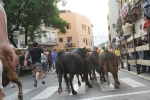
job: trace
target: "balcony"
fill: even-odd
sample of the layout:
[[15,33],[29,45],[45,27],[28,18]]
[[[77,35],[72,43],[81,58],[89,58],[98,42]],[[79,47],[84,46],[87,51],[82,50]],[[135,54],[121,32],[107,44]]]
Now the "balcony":
[[122,20],[120,16],[119,19],[117,21],[117,27],[119,27],[123,24],[121,24]]
[[50,39],[52,38],[47,38],[46,41],[46,43],[57,43],[57,38],[54,38]]
[[66,43],[65,46],[67,48],[71,47],[75,47],[75,43]]

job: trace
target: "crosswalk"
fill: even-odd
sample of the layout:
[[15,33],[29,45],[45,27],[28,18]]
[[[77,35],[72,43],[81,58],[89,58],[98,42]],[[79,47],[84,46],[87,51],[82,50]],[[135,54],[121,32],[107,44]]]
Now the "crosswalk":
[[[50,100],[51,96],[55,95],[53,94],[58,94],[57,90],[58,88],[58,86],[47,86],[46,88],[41,91],[39,91],[39,93],[34,94],[34,92],[32,96],[31,97],[31,93],[36,91],[37,92],[35,89],[39,88],[37,87],[38,88],[27,89],[23,90],[24,95],[28,96],[30,93],[30,97],[27,98],[29,99],[24,98],[24,100],[48,100],[46,99]],[[143,82],[138,82],[137,80],[130,78],[121,78],[118,80],[122,83],[120,84],[125,84],[121,86],[124,87],[122,86],[127,86],[131,88],[135,88],[144,87],[148,85],[141,83]],[[95,83],[97,83],[99,87],[95,87],[100,89],[98,90],[102,92],[112,91],[116,91],[120,89],[114,89],[114,82],[113,80],[109,81],[112,82],[109,87],[106,82],[104,83],[100,83],[99,79],[100,81],[99,76],[97,80]],[[82,95],[86,94],[87,91],[85,91],[89,88],[84,84],[86,83],[81,83],[81,84],[80,88],[77,83],[77,79],[75,77],[74,82],[74,88],[77,92],[78,94]],[[5,97],[4,100],[17,100],[18,91],[14,93]],[[68,96],[72,96],[71,92]],[[66,92],[63,89],[64,94]],[[63,94],[59,94],[62,95],[63,95]],[[66,88],[62,88],[64,89]],[[66,93],[67,95],[67,92]]]

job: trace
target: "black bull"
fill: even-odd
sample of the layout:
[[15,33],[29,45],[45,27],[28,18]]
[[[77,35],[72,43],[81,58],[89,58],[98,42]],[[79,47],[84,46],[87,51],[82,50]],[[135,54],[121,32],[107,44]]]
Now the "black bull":
[[100,77],[100,81],[102,82],[102,81],[106,82],[106,80],[104,76],[104,73],[98,62],[99,60],[99,53],[95,51],[93,51],[89,56],[88,60],[89,64],[91,70],[89,71],[90,77],[91,79],[91,75],[90,71],[92,70],[93,71],[93,75],[95,79],[96,78],[95,74],[96,76],[95,71],[95,70],[99,73]]
[[[61,93],[62,91],[62,85],[61,87],[62,79],[62,75],[64,75],[64,77],[67,87],[67,89],[70,93],[70,85],[71,87],[73,96],[74,95],[75,95],[78,93],[74,90],[72,82],[74,77],[74,75],[81,75],[83,74],[84,75],[86,86],[87,84],[89,88],[92,88],[92,85],[89,83],[88,78],[88,69],[86,61],[86,50],[84,49],[80,49],[82,48],[76,50],[78,51],[75,52],[58,52],[57,56],[56,67],[56,72],[58,76],[59,85],[58,92]],[[69,79],[67,75],[67,74],[69,74]]]

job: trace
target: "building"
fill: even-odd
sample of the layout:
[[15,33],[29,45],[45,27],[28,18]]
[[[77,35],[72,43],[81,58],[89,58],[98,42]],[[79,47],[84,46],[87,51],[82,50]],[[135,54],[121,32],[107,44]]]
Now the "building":
[[86,16],[73,12],[72,12],[68,10],[61,10],[60,18],[62,18],[62,19],[67,21],[68,22],[67,27],[67,33],[64,35],[60,33],[58,33],[58,36],[57,34],[58,37],[57,39],[58,45],[54,47],[57,49],[65,49],[69,48],[67,49],[76,48],[81,48],[85,47],[91,49],[93,49],[93,35],[92,28],[93,26],[90,21]]
[[[55,28],[49,27],[45,27],[43,24],[42,29],[46,31],[46,35],[48,35],[46,37],[42,36],[41,38],[38,38],[34,41],[39,43],[38,44],[41,46],[45,46],[48,50],[52,50],[55,48],[53,47],[57,45],[57,33]],[[25,35],[19,35],[19,32],[15,32],[14,35],[14,41],[17,45],[20,49],[21,48],[25,46]]]
[[116,0],[108,0],[108,2],[109,14],[107,15],[108,25],[109,38],[110,42],[113,42],[116,37],[117,33],[116,31],[117,27],[117,20],[119,17],[118,18],[118,14],[119,16],[118,11],[115,10],[118,9],[118,2],[117,4]]
[[119,33],[123,34],[122,30],[121,29],[121,21],[124,20],[125,20],[129,23],[133,23],[135,24],[135,28],[133,30],[134,33],[138,33],[142,31],[143,23],[144,23],[144,19],[142,18],[143,12],[141,10],[141,4],[143,0],[117,0],[118,6],[118,12],[120,12],[120,15],[117,21],[117,25]]

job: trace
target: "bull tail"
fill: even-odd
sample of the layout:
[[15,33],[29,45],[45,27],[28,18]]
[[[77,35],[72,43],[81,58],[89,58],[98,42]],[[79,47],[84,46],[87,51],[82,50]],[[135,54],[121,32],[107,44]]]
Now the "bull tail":
[[[59,72],[60,71],[62,70],[62,75],[63,73],[64,75],[65,71],[62,61],[61,57],[62,53],[63,52],[59,53],[58,53],[57,57],[57,61],[56,65],[57,63],[56,68],[57,66],[56,70],[57,76]],[[59,71],[59,69],[60,69],[60,70]]]

